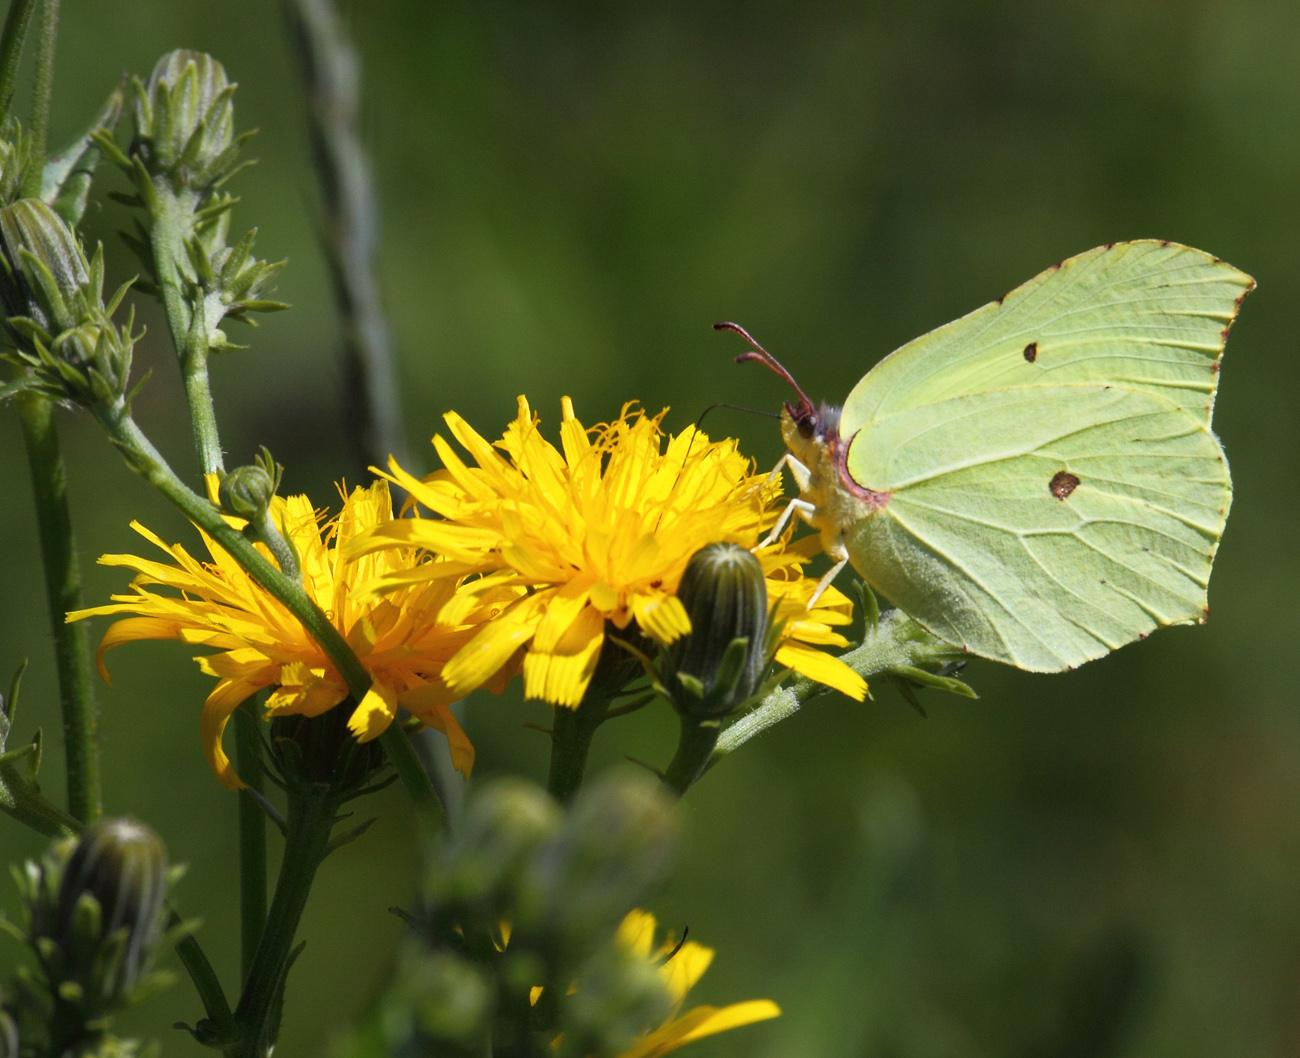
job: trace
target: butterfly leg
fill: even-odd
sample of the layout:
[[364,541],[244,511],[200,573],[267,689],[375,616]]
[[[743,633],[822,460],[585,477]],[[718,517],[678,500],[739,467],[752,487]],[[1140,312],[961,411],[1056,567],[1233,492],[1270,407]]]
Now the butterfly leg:
[[779,459],[766,479],[768,485],[779,479],[782,468],[789,468],[796,485],[801,492],[806,491],[811,481],[811,473],[807,467],[791,454],[787,452]]
[[768,546],[778,539],[793,515],[797,512],[808,521],[817,509],[815,504],[795,497],[790,501],[769,533],[756,547],[760,548]]
[[846,554],[822,577],[807,604],[807,609],[811,611],[820,597],[831,584],[834,579],[848,563],[849,559]]

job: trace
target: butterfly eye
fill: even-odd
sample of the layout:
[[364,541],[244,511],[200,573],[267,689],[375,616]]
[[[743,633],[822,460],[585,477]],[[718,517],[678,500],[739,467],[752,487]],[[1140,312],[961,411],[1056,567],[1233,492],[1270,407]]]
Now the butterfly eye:
[[797,428],[801,437],[805,439],[810,439],[814,435],[816,427],[816,420],[815,416],[809,415],[799,420]]

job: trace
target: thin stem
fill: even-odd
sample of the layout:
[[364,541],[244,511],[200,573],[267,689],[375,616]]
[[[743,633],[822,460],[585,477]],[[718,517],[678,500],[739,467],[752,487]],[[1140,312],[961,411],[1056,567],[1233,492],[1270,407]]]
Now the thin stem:
[[61,702],[66,773],[68,812],[83,823],[92,822],[101,813],[101,786],[96,707],[94,699],[91,659],[84,626],[64,623],[65,613],[81,608],[80,572],[73,537],[67,492],[67,478],[53,416],[53,402],[43,395],[25,394],[16,399],[25,442],[37,516]]
[[583,701],[575,708],[556,706],[553,711],[552,746],[547,786],[548,791],[561,802],[569,802],[575,796],[583,781],[587,759],[594,734],[605,718],[609,707],[609,698],[592,690],[597,682],[593,680]]
[[265,924],[267,913],[267,873],[266,816],[253,793],[261,794],[265,788],[261,759],[262,746],[258,731],[257,708],[252,698],[240,705],[235,725],[237,768],[239,776],[247,787],[238,794],[239,834],[241,947],[241,984],[248,981],[254,958]]
[[12,0],[0,38],[0,124],[8,117],[16,87],[23,46],[29,27],[32,15],[37,5],[37,0]]
[[720,726],[717,721],[700,721],[687,715],[681,715],[681,734],[676,752],[663,777],[663,785],[680,797],[697,781],[707,768],[719,738]]
[[432,831],[438,829],[444,817],[443,807],[425,769],[408,736],[398,723],[392,723],[380,736],[379,740],[419,814]]
[[38,197],[40,192],[47,153],[48,128],[53,86],[53,69],[58,30],[59,0],[44,0],[42,10],[36,60],[31,125],[32,145],[30,159],[23,179],[22,194],[26,197]]
[[314,163],[322,197],[321,236],[331,280],[343,344],[344,414],[361,469],[384,464],[390,454],[407,465],[399,390],[391,345],[376,273],[378,230],[377,198],[369,160],[360,135],[360,62],[332,0],[285,0],[290,36],[298,56]]
[[[240,533],[226,523],[215,506],[185,486],[124,409],[99,409],[95,410],[97,418],[133,470],[142,475],[193,523],[201,528],[244,567],[258,584],[290,610],[324,651],[358,702],[363,700],[371,684],[370,675],[339,632],[297,581],[289,580]],[[402,759],[411,747],[395,741],[400,731],[393,736],[385,735],[383,743],[414,803],[434,826],[438,817],[427,808],[437,798],[422,767],[409,768]]]
[[[234,1038],[236,1031],[233,1016],[224,992],[215,972],[198,942],[192,935],[186,935],[176,943],[175,949],[180,960],[196,989],[203,1004],[206,1014],[217,1034],[223,1038]],[[182,921],[175,911],[170,911],[168,928],[173,928]]]
[[262,1058],[269,1053],[275,1041],[274,1013],[289,965],[295,937],[316,872],[328,851],[331,830],[339,807],[339,799],[336,795],[307,790],[300,787],[290,793],[284,853],[276,888],[259,945],[249,972],[246,986],[235,1012],[243,1043],[238,1053],[241,1058]]
[[[203,474],[224,474],[225,467],[211,391],[208,367],[209,341],[203,313],[195,311],[186,295],[186,286],[179,264],[186,254],[185,241],[190,235],[199,197],[192,191],[174,192],[164,176],[151,180],[153,192],[145,196],[150,219],[150,237],[159,292],[180,366],[189,410],[196,453]],[[141,179],[151,179],[142,173]]]

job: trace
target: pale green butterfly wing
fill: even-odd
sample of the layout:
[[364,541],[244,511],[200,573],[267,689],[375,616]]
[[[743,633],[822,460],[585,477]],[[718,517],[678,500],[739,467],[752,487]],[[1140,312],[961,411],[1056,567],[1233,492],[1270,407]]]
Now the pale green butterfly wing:
[[850,440],[846,467],[856,482],[888,498],[876,512],[844,527],[844,540],[854,565],[877,590],[935,634],[974,653],[1038,672],[1078,666],[1163,625],[1203,620],[1211,564],[1232,496],[1224,453],[1201,417],[1167,398],[1137,389],[1078,384],[992,390],[953,397],[871,422]]
[[1241,299],[1255,284],[1250,277],[1207,253],[1174,243],[1144,240],[1103,246],[1067,260],[1032,279],[1001,299],[908,343],[877,364],[850,393],[843,410],[840,433],[847,438],[862,426],[893,413],[965,394],[1010,387],[1088,383],[1107,384],[1156,393],[1187,409],[1203,423],[1209,423],[1218,377],[1218,358]]

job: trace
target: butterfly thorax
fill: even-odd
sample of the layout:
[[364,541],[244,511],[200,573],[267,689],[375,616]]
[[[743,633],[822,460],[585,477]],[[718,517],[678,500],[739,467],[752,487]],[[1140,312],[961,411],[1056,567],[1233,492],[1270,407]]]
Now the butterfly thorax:
[[804,518],[821,533],[823,547],[827,554],[838,560],[847,554],[844,539],[846,533],[863,531],[867,518],[887,505],[889,494],[870,491],[852,479],[846,464],[848,442],[839,434],[840,408],[823,404],[816,412],[810,408],[786,403],[781,419],[783,438],[792,457],[791,470],[800,491],[800,498],[813,506],[814,510]]

